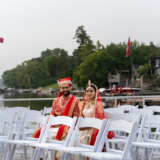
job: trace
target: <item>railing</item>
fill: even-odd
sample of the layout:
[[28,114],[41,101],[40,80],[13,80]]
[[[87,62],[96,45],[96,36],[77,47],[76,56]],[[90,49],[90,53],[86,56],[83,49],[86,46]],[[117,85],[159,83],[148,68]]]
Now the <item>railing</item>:
[[[148,98],[160,98],[160,94],[159,96],[155,95],[151,96],[120,96],[106,97],[101,97],[101,99],[107,99],[114,100],[115,108],[117,107],[117,100],[120,99],[135,99],[139,98],[137,99],[142,99],[142,104],[144,105],[142,105],[144,108],[145,104],[145,99]],[[56,98],[28,98],[24,99],[0,99],[0,108],[2,108],[2,103],[5,101],[36,101],[49,100],[53,100]],[[78,99],[82,99],[84,97],[77,97]]]

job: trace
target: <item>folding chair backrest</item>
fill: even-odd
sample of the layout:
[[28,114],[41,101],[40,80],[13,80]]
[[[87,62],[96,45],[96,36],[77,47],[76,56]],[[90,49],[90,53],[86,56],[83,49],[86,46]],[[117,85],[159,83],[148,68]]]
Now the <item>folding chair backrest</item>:
[[152,110],[146,109],[132,109],[131,108],[130,113],[139,114],[144,115],[142,116],[147,115],[153,115],[154,111],[152,108]]
[[[99,120],[101,119],[93,118],[85,118],[79,117],[78,122],[77,122],[75,130],[70,143],[69,146],[73,146],[76,139],[77,139],[77,143],[78,147],[87,148],[93,149],[91,150],[94,152],[96,151],[102,135],[106,124],[107,123],[107,119]],[[79,128],[83,128],[86,127],[90,127],[98,129],[99,131],[97,136],[96,139],[94,146],[83,144],[80,143],[80,140],[78,134]]]
[[20,110],[19,115],[18,114],[19,118],[23,117],[24,113],[26,113],[28,115],[43,115],[43,110],[39,111],[35,110]]
[[34,138],[36,142],[37,140],[37,138],[28,137],[28,134],[27,137],[24,133],[24,127],[23,129],[24,123],[40,123],[42,126],[42,128],[40,136],[38,140],[38,142],[41,142],[43,135],[45,131],[46,127],[49,117],[48,114],[46,117],[42,115],[30,115],[24,114],[18,130],[18,132],[16,136],[16,139],[19,139],[21,134],[22,134],[22,139],[25,140],[34,140]]
[[117,108],[124,108],[125,111],[129,111],[131,109],[138,109],[138,105],[135,106],[131,105],[122,105],[121,107],[119,104]]
[[105,118],[108,119],[113,119],[114,115],[114,113],[110,113],[105,111]]
[[124,113],[124,108],[108,108],[103,110],[106,112],[113,113],[118,113],[119,114]]
[[6,110],[8,114],[10,114],[18,112],[18,110],[30,110],[30,106],[28,107],[16,107],[8,108],[7,106]]
[[[7,138],[8,140],[11,139],[11,135],[13,124],[13,122],[15,118],[15,114],[9,115],[11,114],[0,114],[0,121],[3,123],[1,124],[10,123],[9,130],[8,128]],[[3,125],[3,127],[4,127],[4,126]],[[0,135],[0,137],[1,137],[1,136]]]
[[115,114],[113,118],[113,120],[125,120],[131,122],[138,122],[138,125],[140,123],[141,115],[141,114],[126,113],[125,113],[121,114]]
[[[39,111],[35,110],[19,110],[19,112],[17,114],[16,122],[18,125],[18,121],[22,119],[20,118],[22,118],[24,114],[31,115],[42,115],[43,114],[43,110]],[[39,123],[38,122],[36,128],[39,128],[41,124]],[[17,128],[13,129],[16,130],[16,129]],[[29,123],[28,126],[29,128]],[[26,122],[26,124],[27,124],[27,123]]]
[[[137,129],[136,131],[138,124],[138,122],[130,122],[123,120],[115,120],[117,121],[112,120],[108,120],[108,121],[103,134],[97,150],[97,152],[101,152],[105,142],[106,142],[106,148],[108,149],[106,149],[108,153],[112,153],[111,152],[120,155],[118,154],[123,154],[122,159],[125,159],[126,158],[128,153],[131,148],[131,143],[133,140],[137,132]],[[124,151],[123,151],[112,149],[109,147],[109,144],[107,136],[109,131],[122,131],[128,133],[129,133],[129,135],[127,139],[126,145],[125,146]]]
[[52,109],[52,107],[46,108],[48,107],[44,107],[43,114],[43,115],[50,114],[50,113]]
[[[64,146],[68,146],[70,141],[73,130],[74,129],[77,118],[78,117],[71,118],[67,116],[61,116],[53,117],[55,116],[50,116],[49,122],[48,122],[45,134],[44,135],[42,141],[42,143],[45,143],[47,139],[48,135],[49,137],[49,143],[57,143],[64,144]],[[70,127],[68,132],[67,137],[65,142],[63,141],[52,140],[51,136],[50,129],[52,125],[64,125]]]
[[[159,115],[151,115],[153,116],[144,115],[143,119],[142,120],[140,131],[138,136],[138,140],[136,141],[141,141],[142,137],[143,134],[144,138],[144,141],[147,142],[159,142],[160,144],[160,140],[153,139],[149,139],[149,135],[150,135],[152,126],[153,124],[158,126],[157,127],[156,132],[159,132],[159,134],[156,135],[160,135],[160,117]],[[148,132],[146,132],[146,127],[145,129],[146,124],[148,127]]]
[[[4,123],[3,121],[0,121],[0,134],[3,133]],[[4,111],[0,110],[0,116],[2,114],[6,114],[6,110]]]
[[146,106],[145,104],[144,109],[153,109],[155,113],[156,112],[159,112],[160,114],[160,106]]
[[8,112],[6,110],[2,111],[3,110],[0,110],[0,114],[6,114]]

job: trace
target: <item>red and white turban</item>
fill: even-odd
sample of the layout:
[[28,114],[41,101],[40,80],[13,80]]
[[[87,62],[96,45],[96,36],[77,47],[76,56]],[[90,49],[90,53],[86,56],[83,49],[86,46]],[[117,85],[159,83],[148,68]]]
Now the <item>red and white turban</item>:
[[61,87],[61,85],[68,84],[69,84],[71,88],[72,84],[71,79],[69,76],[68,78],[64,78],[59,81],[58,82],[59,87]]

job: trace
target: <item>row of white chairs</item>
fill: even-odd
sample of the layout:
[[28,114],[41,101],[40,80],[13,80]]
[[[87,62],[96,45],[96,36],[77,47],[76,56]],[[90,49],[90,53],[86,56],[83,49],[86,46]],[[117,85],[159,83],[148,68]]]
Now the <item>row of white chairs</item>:
[[[0,109],[0,114],[15,114],[15,117],[14,118],[12,128],[13,126],[12,133],[12,138],[13,140],[16,134],[17,134],[18,128],[21,122],[22,118],[25,112],[28,115],[45,115],[50,113],[51,109],[51,106],[50,108],[44,107],[44,110],[39,111],[35,110],[30,110],[30,106],[26,107],[16,107],[8,108],[8,107],[4,110]],[[31,127],[30,128],[30,123],[25,123],[23,127],[24,127],[28,130],[25,130],[25,134],[30,134],[31,136],[34,132],[36,128],[38,128],[41,124],[39,123],[38,122],[35,128],[35,129],[30,129]],[[4,122],[3,124],[1,120],[0,122],[0,136],[3,136],[5,131],[4,128]],[[0,143],[0,153],[3,153],[4,151],[4,143]],[[10,123],[7,123],[7,133],[9,128],[10,127]],[[21,153],[22,151],[21,152],[22,146],[21,149],[16,153]]]
[[[146,148],[151,148],[151,158],[155,154],[160,153],[155,149],[159,147],[160,140],[155,139],[149,139],[149,131],[146,135],[145,125],[149,125],[148,130],[152,129],[151,128],[151,124],[155,124],[160,125],[160,116],[157,115],[151,116],[144,115],[142,120],[140,132],[137,139],[136,135],[141,115],[138,115],[130,113],[126,113],[124,114],[116,114],[113,119],[114,120],[109,120],[105,119],[102,121],[98,119],[92,118],[84,118],[80,117],[76,125],[74,132],[73,131],[77,119],[76,117],[72,118],[66,117],[60,116],[62,117],[55,117],[51,116],[49,120],[48,125],[47,123],[49,116],[44,117],[43,115],[39,116],[27,115],[25,114],[19,127],[18,133],[15,140],[11,140],[11,136],[8,134],[8,139],[2,140],[7,144],[5,150],[3,157],[3,160],[7,159],[9,160],[13,159],[13,156],[17,145],[23,145],[24,159],[27,160],[27,146],[37,147],[35,148],[33,153],[31,159],[38,160],[42,154],[44,160],[47,159],[50,150],[51,158],[53,158],[53,150],[58,150],[63,152],[61,158],[63,160],[70,158],[70,160],[73,159],[73,154],[78,154],[80,159],[84,156],[89,157],[95,159],[113,159],[117,160],[126,159],[137,159],[138,151],[138,147],[145,147],[145,155],[148,159],[148,153]],[[94,146],[85,145],[80,143],[80,138],[79,140],[78,132],[80,127],[93,127],[99,129],[99,132]],[[57,125],[60,124],[66,125],[70,127],[67,137],[66,141],[57,141],[51,139],[51,135],[49,131],[51,125]],[[42,129],[41,135],[38,139],[34,138],[26,137],[24,133],[23,127],[22,127],[24,123],[28,123],[31,122],[38,122],[44,125]],[[129,133],[129,136],[116,136],[112,139],[107,138],[108,131],[121,131]],[[118,143],[125,144],[124,150],[116,150],[110,147],[109,143]],[[101,152],[105,143],[107,151],[106,153]],[[160,135],[158,128],[155,132],[151,134],[157,135],[155,136]],[[7,149],[10,147],[8,158],[6,157]],[[7,118],[7,122],[12,123],[12,118]],[[75,140],[77,140],[77,147],[74,147]],[[20,135],[22,134],[24,139],[20,140]],[[47,137],[49,137],[49,143],[46,143]],[[142,143],[142,134],[144,136],[144,140]],[[132,152],[135,154],[131,158]],[[131,148],[135,146],[134,150]]]
[[[80,159],[82,159],[82,155],[89,152],[96,152],[101,149],[106,142],[107,154],[106,152],[108,158],[114,157],[118,157],[125,158],[128,154],[131,147],[131,143],[134,139],[136,133],[136,129],[138,125],[138,122],[132,122],[121,120],[108,120],[107,119],[101,120],[94,118],[84,118],[80,117],[76,125],[75,124],[77,119],[76,117],[72,118],[64,116],[59,117],[55,117],[51,116],[49,119],[49,116],[44,117],[43,115],[39,116],[27,115],[25,114],[19,127],[18,133],[17,134],[15,140],[11,140],[11,127],[13,124],[12,122],[14,114],[10,119],[5,119],[6,121],[11,123],[10,130],[7,139],[2,139],[6,144],[5,150],[3,156],[3,160],[7,159],[9,160],[13,159],[13,156],[17,145],[23,145],[24,159],[27,160],[27,146],[36,147],[32,155],[31,160],[39,160],[42,152],[43,160],[47,159],[49,151],[51,155],[51,159],[53,159],[53,150],[59,150],[63,152],[61,158],[64,160],[70,158],[70,160],[73,159],[73,154],[78,154]],[[126,139],[126,149],[123,151],[114,150],[109,148],[107,134],[109,130],[118,131],[123,131],[129,133],[129,137]],[[82,144],[81,145],[78,133],[80,127],[90,127],[94,128],[99,129],[95,144],[94,146]],[[52,140],[51,135],[49,131],[52,125],[57,125],[59,124],[68,125],[66,126],[70,127],[69,131],[67,135],[66,141],[60,141]],[[40,137],[38,139],[25,136],[23,128],[24,123],[28,123],[30,122],[37,122],[43,124],[43,125]],[[77,147],[74,147],[75,140],[77,140]],[[47,137],[49,137],[49,143],[46,143]],[[9,153],[7,157],[7,148],[11,148],[8,151]],[[20,135],[24,138],[20,141]],[[44,150],[47,149],[47,152]],[[119,156],[119,152],[121,153]],[[4,116],[7,117],[8,115]],[[137,115],[134,116],[138,117]],[[47,124],[48,119],[49,121]]]
[[[131,113],[134,113],[132,112],[137,110],[133,109],[130,109],[130,114],[123,114],[125,115],[122,114],[121,116],[119,113],[119,116],[115,114],[114,119],[112,116],[112,119],[116,120],[116,116],[118,118],[120,115],[121,117],[121,119],[124,119],[124,115],[127,116],[128,116],[129,119],[127,120],[131,121],[131,116],[132,118]],[[113,140],[109,140],[109,142],[117,142],[119,137],[115,137]],[[144,110],[141,112],[144,113],[144,111],[147,109],[139,109],[138,108],[139,112],[135,112],[134,114],[139,114],[140,112],[140,110]],[[149,109],[147,114],[149,115],[153,115],[153,110],[150,110],[149,112]],[[24,126],[25,123],[29,123],[30,122],[26,122],[22,124],[24,125],[22,126]],[[126,139],[125,142],[123,139],[123,144],[126,143]],[[118,110],[118,108],[114,108],[117,110]],[[23,130],[24,134],[25,132],[24,131],[26,130]],[[137,123],[139,124],[138,120]],[[114,114],[116,112],[115,110]],[[122,144],[122,139],[121,142]],[[123,108],[122,110],[124,110]],[[141,114],[143,115],[145,114]],[[17,140],[17,137],[16,138]],[[120,140],[119,141],[120,143]]]

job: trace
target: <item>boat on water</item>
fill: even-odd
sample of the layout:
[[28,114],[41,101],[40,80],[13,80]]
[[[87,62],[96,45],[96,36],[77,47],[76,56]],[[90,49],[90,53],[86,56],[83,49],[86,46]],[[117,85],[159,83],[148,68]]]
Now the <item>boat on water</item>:
[[106,89],[108,88],[100,88],[99,91],[101,93],[121,93],[125,92],[123,93],[128,92],[136,92],[134,91],[138,92],[142,90],[140,88],[136,88],[128,87],[129,88],[125,87],[117,87],[113,89],[111,86],[110,88]]

